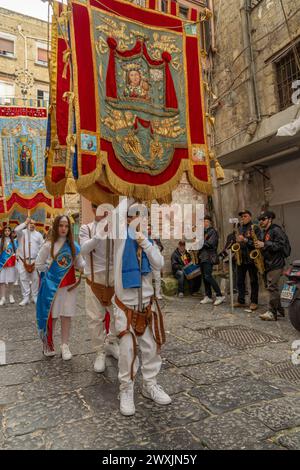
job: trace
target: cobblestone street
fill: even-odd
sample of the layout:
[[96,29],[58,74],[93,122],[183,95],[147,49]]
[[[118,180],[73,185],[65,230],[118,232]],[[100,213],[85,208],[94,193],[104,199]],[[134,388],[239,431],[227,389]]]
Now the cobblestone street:
[[[300,336],[290,325],[288,319],[281,319],[277,322],[263,322],[257,317],[262,310],[255,314],[239,310],[233,316],[227,306],[199,306],[200,298],[169,299],[162,302],[166,316],[167,342],[163,350],[164,365],[158,380],[174,400],[170,407],[160,407],[143,398],[139,392],[140,374],[136,384],[135,397],[137,411],[135,417],[127,418],[119,414],[117,375],[117,362],[110,357],[104,375],[93,372],[93,355],[83,308],[84,299],[82,293],[78,308],[78,315],[74,321],[70,348],[74,355],[72,361],[63,363],[60,357],[44,359],[35,327],[34,304],[22,309],[16,305],[0,307],[0,340],[5,341],[7,350],[7,364],[0,367],[0,448],[9,449],[241,449],[300,449],[300,367],[291,366],[291,343]],[[20,302],[19,288],[15,295]]]

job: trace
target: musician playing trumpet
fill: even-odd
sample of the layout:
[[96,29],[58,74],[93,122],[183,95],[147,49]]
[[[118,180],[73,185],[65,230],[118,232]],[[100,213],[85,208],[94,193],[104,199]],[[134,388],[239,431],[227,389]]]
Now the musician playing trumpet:
[[[238,300],[234,307],[237,308],[243,308],[247,307],[245,300],[246,290],[246,275],[249,273],[251,290],[250,297],[250,309],[253,311],[257,310],[258,306],[258,295],[259,291],[258,272],[256,265],[253,259],[251,259],[250,254],[255,248],[252,233],[253,228],[252,215],[249,210],[242,210],[239,214],[241,221],[236,240],[240,245],[241,262],[237,267],[237,278]],[[260,241],[261,237],[260,230],[258,226],[254,227],[256,236]]]

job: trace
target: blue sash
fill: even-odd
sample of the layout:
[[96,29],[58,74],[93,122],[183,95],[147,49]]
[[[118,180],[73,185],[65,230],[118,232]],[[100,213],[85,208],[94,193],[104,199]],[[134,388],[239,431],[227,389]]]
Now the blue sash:
[[[71,248],[68,242],[66,242],[59,251],[48,270],[40,279],[40,284],[36,307],[36,314],[38,330],[41,337],[44,338],[47,334],[47,326],[54,300],[57,292],[61,283],[73,266],[73,261]],[[79,254],[80,250],[79,244],[75,243],[76,252],[76,256]]]
[[18,246],[18,244],[16,240],[14,240],[14,245],[15,249],[14,251],[12,242],[9,243],[7,247],[0,255],[0,273],[4,267],[11,257],[15,255],[15,252]]
[[[151,265],[145,252],[142,251],[141,269],[140,267],[137,255],[138,245],[137,241],[130,236],[130,231],[128,230],[122,258],[122,282],[123,288],[140,288],[142,280],[141,276],[148,274],[152,271]],[[153,240],[149,240],[152,244],[153,244]]]

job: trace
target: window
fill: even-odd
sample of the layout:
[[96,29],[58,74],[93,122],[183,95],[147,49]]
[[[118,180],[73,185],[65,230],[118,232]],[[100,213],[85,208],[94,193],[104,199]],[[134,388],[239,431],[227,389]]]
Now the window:
[[0,56],[11,57],[15,57],[15,38],[11,35],[4,33],[0,33]]
[[37,54],[36,63],[43,66],[48,66],[48,50],[46,45],[41,43],[39,44],[38,42],[37,47]]
[[3,104],[11,104],[15,95],[15,87],[13,83],[6,82],[0,81],[0,103]]
[[49,99],[49,92],[44,90],[37,90],[37,103],[38,107],[44,107],[48,105]]
[[167,0],[161,0],[161,11],[165,13],[167,13]]
[[188,17],[188,11],[189,11],[187,7],[183,6],[180,5],[179,8],[179,17],[184,18],[182,19],[187,19]]
[[294,48],[290,49],[288,53],[279,59],[276,63],[277,82],[279,99],[279,107],[280,111],[285,109],[292,105],[292,95],[294,92],[292,85],[296,80],[300,80],[300,71],[297,65],[295,55],[295,48],[300,60],[300,43],[298,43]]

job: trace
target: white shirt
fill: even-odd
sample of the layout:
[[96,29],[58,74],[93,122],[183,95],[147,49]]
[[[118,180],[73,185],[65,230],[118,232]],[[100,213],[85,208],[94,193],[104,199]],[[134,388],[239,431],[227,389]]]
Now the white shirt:
[[[91,259],[90,255],[92,251],[93,257],[93,263],[94,273],[97,274],[102,273],[103,275],[106,271],[106,240],[97,237],[96,232],[97,222],[95,221],[91,223],[86,225],[82,225],[80,229],[79,238],[81,249],[81,253],[85,260],[85,274],[89,276],[91,275]],[[111,239],[110,242],[111,247],[110,252],[110,261],[109,263],[110,281],[114,278],[113,271],[113,244]],[[89,233],[89,228],[91,233],[91,239]]]
[[[17,235],[18,241],[19,246],[18,247],[17,254],[24,259],[29,259],[29,250],[30,252],[30,257],[33,262],[36,258],[43,242],[43,238],[41,234],[37,230],[29,231],[25,223],[19,225],[14,229]],[[24,251],[24,238],[25,240],[25,254]],[[30,244],[30,251],[29,248],[29,242]]]
[[[41,272],[46,272],[48,269],[51,262],[51,243],[52,242],[48,241],[43,244],[37,256],[35,265],[37,270]],[[66,237],[59,237],[59,239],[55,242],[54,247],[54,256],[56,256],[66,241]],[[75,268],[79,269],[83,269],[85,264],[83,257],[79,253],[75,259]]]

